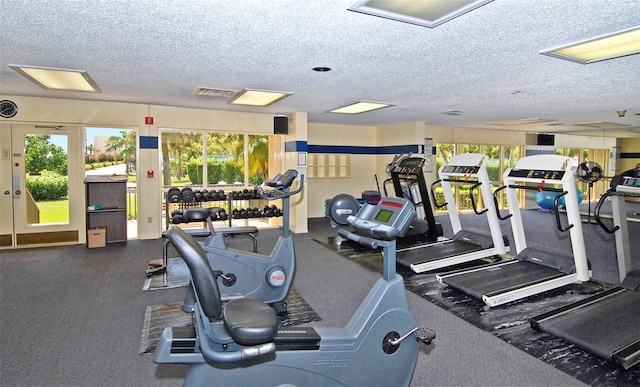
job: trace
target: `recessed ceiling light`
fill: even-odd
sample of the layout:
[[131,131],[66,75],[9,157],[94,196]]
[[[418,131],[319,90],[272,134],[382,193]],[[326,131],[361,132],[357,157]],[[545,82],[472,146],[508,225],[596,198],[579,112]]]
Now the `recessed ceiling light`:
[[360,101],[338,108],[329,111],[330,113],[345,114],[357,114],[371,111],[388,107],[394,105],[384,103],[368,102]]
[[609,59],[636,54],[640,53],[640,25],[632,28],[566,45],[541,51],[540,53],[546,55],[579,63],[586,64]]
[[456,110],[452,110],[450,111],[442,112],[442,114],[447,115],[454,116],[458,116],[463,114],[463,112],[461,111]]
[[494,0],[396,0],[392,1],[386,0],[361,0],[352,5],[348,10],[422,26],[433,28]]
[[496,122],[489,124],[492,125],[505,126],[526,125],[532,124],[550,122],[555,120],[553,120],[548,119],[533,118],[531,119],[525,119],[509,121]]
[[291,95],[293,93],[286,92],[249,89],[245,88],[234,95],[227,103],[232,104],[254,106],[265,107],[270,105]]
[[331,71],[331,68],[326,66],[316,66],[318,67],[313,67],[312,70],[318,72],[326,72]]
[[100,93],[101,91],[97,85],[91,78],[85,70],[78,70],[54,68],[16,65],[8,65],[13,69],[31,81],[44,89],[63,90],[75,91],[94,92]]

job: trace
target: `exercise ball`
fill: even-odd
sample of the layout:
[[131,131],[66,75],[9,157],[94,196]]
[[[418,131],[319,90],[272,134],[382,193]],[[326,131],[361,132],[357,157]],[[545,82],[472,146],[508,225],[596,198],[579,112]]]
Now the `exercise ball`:
[[537,191],[534,198],[536,203],[538,204],[540,208],[547,210],[552,210],[554,207],[554,202],[555,198],[558,194],[557,192],[545,191]]
[[[583,194],[581,190],[577,189],[576,188],[577,203],[580,204],[582,203],[583,198]],[[565,198],[566,195],[559,199],[559,206],[566,207]]]

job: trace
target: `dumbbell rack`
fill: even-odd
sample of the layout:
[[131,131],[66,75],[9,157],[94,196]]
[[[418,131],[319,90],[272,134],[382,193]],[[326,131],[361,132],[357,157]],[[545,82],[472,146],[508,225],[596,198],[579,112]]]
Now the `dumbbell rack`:
[[[185,201],[181,200],[175,201],[170,201],[167,193],[164,194],[165,210],[165,229],[168,230],[173,223],[171,214],[172,210],[172,206],[176,206],[180,209],[199,207],[223,207],[223,205],[211,205],[211,203],[216,204],[221,204],[226,201],[226,206],[225,210],[227,214],[228,227],[232,227],[233,212],[234,202],[240,201],[263,200],[259,198],[236,198],[229,193],[224,200],[210,201]],[[246,217],[241,219],[247,219]]]

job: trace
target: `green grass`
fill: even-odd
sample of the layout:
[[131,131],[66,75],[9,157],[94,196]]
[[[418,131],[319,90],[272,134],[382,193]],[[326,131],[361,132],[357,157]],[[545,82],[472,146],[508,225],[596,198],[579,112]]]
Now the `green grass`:
[[[37,205],[40,211],[40,224],[55,223],[69,223],[69,203],[68,199],[60,199],[62,200],[44,201],[37,202]],[[133,219],[136,217],[137,195],[130,194],[128,198],[127,207],[128,219]]]
[[53,223],[69,223],[69,199],[60,199],[62,200],[45,201],[37,202],[37,205],[40,211],[40,224]]

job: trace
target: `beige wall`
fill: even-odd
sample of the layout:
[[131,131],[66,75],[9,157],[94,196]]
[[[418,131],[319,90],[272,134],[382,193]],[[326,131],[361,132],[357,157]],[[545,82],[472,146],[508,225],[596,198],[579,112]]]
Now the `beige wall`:
[[[273,134],[273,114],[246,113],[125,103],[39,98],[2,95],[2,99],[12,99],[19,105],[20,111],[16,117],[2,121],[6,123],[57,124],[73,124],[83,126],[124,127],[138,129],[138,136],[158,136],[160,129],[211,130],[210,131],[261,134]],[[289,115],[289,134],[282,136],[282,143],[273,152],[272,159],[278,161],[282,169],[298,167],[298,152],[283,152],[285,142],[305,141],[310,145],[333,145],[381,147],[395,145],[423,144],[425,137],[433,138],[434,143],[455,143],[521,145],[526,143],[526,134],[522,132],[433,126],[426,125],[422,122],[407,122],[382,126],[337,125],[307,122],[307,113],[300,112]],[[307,232],[307,217],[324,217],[324,201],[344,192],[359,197],[364,190],[377,189],[375,175],[381,187],[386,177],[385,168],[394,155],[350,155],[350,178],[308,179],[304,193],[292,201],[292,229],[297,232]],[[144,149],[139,152],[138,171],[155,170],[155,178],[149,179],[141,175],[137,182],[141,198],[139,205],[139,237],[144,240],[159,237],[164,225],[161,216],[161,198],[159,149]],[[556,135],[556,145],[560,147],[577,147],[608,149],[615,145],[615,141],[596,137]],[[640,139],[617,140],[621,152],[640,152]],[[639,160],[621,160],[619,169],[625,170],[633,167]],[[144,116],[154,116],[154,125],[145,125]],[[434,181],[435,171],[426,176],[427,181]]]
[[[627,139],[619,139],[617,143],[620,153],[640,153],[640,138],[631,138]],[[640,164],[640,158],[630,158],[626,159],[618,159],[617,172],[623,172],[635,168],[636,164]]]

